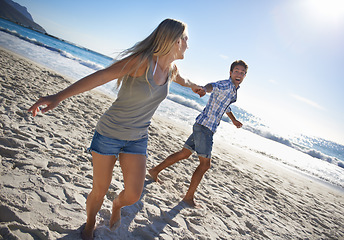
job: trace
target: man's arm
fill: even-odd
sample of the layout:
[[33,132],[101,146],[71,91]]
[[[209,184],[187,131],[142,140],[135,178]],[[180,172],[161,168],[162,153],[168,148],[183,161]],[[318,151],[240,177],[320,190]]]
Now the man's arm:
[[237,128],[241,128],[243,124],[235,118],[235,117],[232,112],[226,112],[227,116],[230,118],[233,123]]
[[213,91],[213,87],[211,83],[208,84],[203,87],[203,88],[205,92],[209,93]]

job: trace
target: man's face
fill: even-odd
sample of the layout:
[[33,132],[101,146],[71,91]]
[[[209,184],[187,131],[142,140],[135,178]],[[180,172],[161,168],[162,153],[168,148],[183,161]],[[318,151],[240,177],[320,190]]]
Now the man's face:
[[232,81],[236,88],[238,88],[240,84],[241,84],[244,79],[246,75],[246,71],[244,66],[238,65],[234,67],[233,71],[230,71],[230,76],[232,80]]

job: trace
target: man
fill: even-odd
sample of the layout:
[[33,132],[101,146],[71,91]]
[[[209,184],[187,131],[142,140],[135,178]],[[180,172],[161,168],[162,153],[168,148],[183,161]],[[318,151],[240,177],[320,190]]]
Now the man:
[[196,121],[193,127],[193,132],[187,140],[182,150],[173,154],[168,157],[161,163],[148,171],[153,180],[158,181],[158,175],[162,170],[183,159],[187,159],[191,155],[194,150],[197,153],[200,163],[193,174],[189,188],[183,200],[185,202],[191,206],[196,206],[194,199],[194,194],[204,174],[210,168],[212,145],[213,147],[213,136],[220,122],[222,117],[225,112],[237,128],[242,127],[242,123],[237,120],[231,111],[229,105],[235,102],[237,98],[237,91],[240,85],[246,76],[248,66],[244,61],[238,60],[231,64],[230,79],[208,84],[203,88],[205,92],[211,93],[211,95],[206,106],[200,115],[196,119]]

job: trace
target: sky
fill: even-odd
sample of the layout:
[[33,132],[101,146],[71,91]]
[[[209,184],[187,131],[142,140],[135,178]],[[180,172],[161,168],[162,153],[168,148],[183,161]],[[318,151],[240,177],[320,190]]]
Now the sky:
[[176,61],[181,75],[200,85],[229,78],[229,65],[235,60],[243,59],[249,67],[247,75],[239,91],[236,105],[259,117],[281,133],[301,132],[310,135],[317,136],[344,144],[344,80],[342,74],[344,67],[344,0],[273,0],[213,1],[205,0],[192,1],[182,0],[168,1],[148,0],[144,1],[84,0],[60,0],[56,1],[36,0],[14,0],[18,3],[26,7],[36,22],[42,26],[50,34],[113,57],[119,52],[134,45],[149,35],[163,19],[170,18],[181,20],[188,25],[189,47],[185,54],[185,59]]

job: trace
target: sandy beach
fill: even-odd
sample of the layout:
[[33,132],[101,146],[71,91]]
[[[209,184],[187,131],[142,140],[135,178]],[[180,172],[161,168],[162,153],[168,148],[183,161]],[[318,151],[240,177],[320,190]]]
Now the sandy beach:
[[[123,188],[122,176],[118,161],[115,166],[112,182],[101,210],[98,215],[94,239],[275,239],[344,239],[344,191],[330,187],[314,179],[302,175],[273,162],[258,157],[233,146],[215,142],[211,168],[204,177],[195,196],[202,208],[189,208],[181,200],[188,187],[192,174],[198,163],[196,156],[178,163],[162,172],[159,176],[161,183],[153,182],[147,175],[141,199],[133,205],[122,209],[122,225],[112,232],[107,226],[111,215],[112,200]],[[94,90],[65,100],[60,106],[44,115],[40,114],[34,118],[26,111],[40,96],[55,93],[69,85],[71,80],[20,56],[0,48],[0,230],[0,239],[79,239],[81,229],[86,220],[85,203],[92,186],[92,170],[91,155],[85,151],[90,143],[96,123],[103,112],[110,106],[114,99],[98,91]],[[159,163],[167,156],[181,147],[191,131],[189,127],[180,126],[170,120],[155,116],[149,129],[149,139],[147,169]]]

